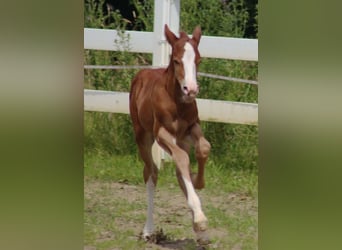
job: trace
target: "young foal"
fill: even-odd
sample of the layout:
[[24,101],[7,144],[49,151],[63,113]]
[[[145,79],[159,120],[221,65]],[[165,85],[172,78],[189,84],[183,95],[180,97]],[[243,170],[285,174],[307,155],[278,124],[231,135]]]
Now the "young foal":
[[[188,204],[192,212],[193,222],[193,228],[199,240],[206,240],[205,231],[207,227],[207,219],[202,210],[200,201],[194,189],[202,189],[204,185],[204,167],[210,151],[210,144],[204,137],[199,124],[198,112],[195,98],[199,91],[196,77],[198,64],[201,62],[198,47],[201,36],[201,31],[199,27],[195,28],[191,39],[182,31],[179,38],[165,25],[165,35],[172,48],[172,55],[167,69],[153,69],[141,70],[135,77],[132,82],[130,94],[130,113],[134,128],[135,136],[141,157],[145,164],[143,172],[144,180],[147,187],[148,199],[147,220],[143,230],[144,239],[148,239],[154,232],[153,215],[153,197],[158,177],[158,169],[153,160],[151,152],[152,145],[155,139],[161,147],[171,155],[176,165],[176,173],[179,184],[187,199]],[[198,164],[198,174],[191,174],[190,169],[189,153],[191,145],[194,145]]]

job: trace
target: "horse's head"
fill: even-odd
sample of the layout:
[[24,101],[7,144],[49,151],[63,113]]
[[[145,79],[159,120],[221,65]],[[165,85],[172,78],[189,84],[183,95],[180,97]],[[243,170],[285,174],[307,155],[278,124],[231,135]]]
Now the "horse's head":
[[175,77],[180,85],[181,90],[183,95],[183,100],[186,102],[192,102],[195,98],[199,91],[199,88],[197,82],[197,72],[198,66],[200,62],[200,55],[198,50],[198,46],[200,41],[201,35],[201,30],[199,26],[194,29],[191,40],[186,33],[180,31],[180,37],[178,38],[175,34],[171,32],[167,25],[165,25],[165,35],[167,40],[172,48],[172,52],[170,65],[173,65],[174,69]]

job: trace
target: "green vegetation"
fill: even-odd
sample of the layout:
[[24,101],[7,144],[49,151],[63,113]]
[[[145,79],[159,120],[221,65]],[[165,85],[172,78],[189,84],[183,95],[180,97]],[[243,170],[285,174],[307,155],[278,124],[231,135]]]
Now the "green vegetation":
[[[204,133],[208,140],[212,145],[212,151],[210,157],[214,162],[227,168],[246,169],[257,169],[258,126],[202,122]],[[202,25],[203,35],[218,35],[242,37],[245,31],[247,19],[247,9],[243,1],[237,0],[224,4],[219,1],[192,1],[181,1],[181,29],[190,33],[197,24]],[[84,112],[85,126],[84,132],[85,138],[85,152],[106,152],[112,155],[137,155],[130,118],[126,115],[91,112]],[[258,99],[258,86],[203,77],[199,77],[201,91],[198,98],[202,98],[256,103]],[[128,51],[123,52],[87,50],[84,51],[84,64],[89,65],[152,65],[152,58],[150,54],[134,53],[129,53],[128,36],[123,31],[119,39],[112,42]],[[132,69],[114,70],[84,69],[85,88],[90,89],[121,91],[129,91],[130,82],[138,70]],[[201,72],[217,74],[252,80],[258,79],[258,62],[252,62],[203,58],[199,70]],[[126,19],[122,17],[119,11],[112,11],[107,14],[103,14],[102,9],[92,0],[88,0],[85,5],[85,27],[124,29],[128,23]],[[132,1],[137,10],[136,21],[147,30],[151,31],[153,22],[153,1],[149,0],[142,4],[138,1]],[[109,18],[112,22],[108,23]]]
[[[137,239],[145,221],[146,199],[142,175],[142,163],[139,158],[129,115],[95,112],[84,112],[85,210],[85,245],[99,249],[160,249]],[[212,149],[206,169],[206,188],[198,192],[203,202],[203,208],[210,222],[210,233],[213,243],[209,249],[257,249],[257,192],[258,126],[201,122],[205,136],[212,145]],[[196,25],[200,25],[204,35],[244,37],[251,15],[244,0],[223,1],[210,0],[204,1],[181,1],[181,29],[190,33]],[[193,239],[190,214],[176,180],[173,163],[166,163],[160,174],[156,196],[156,225],[160,227],[179,249],[195,249],[195,243],[188,239]],[[129,53],[129,36],[123,31],[130,21],[122,17],[119,11],[115,10],[105,13],[101,7],[104,1],[86,0],[85,5],[85,27],[121,29],[120,38],[112,43],[119,47],[125,48],[125,52],[88,50],[84,50],[84,65],[152,65],[152,54]],[[258,86],[203,77],[198,77],[200,88],[200,98],[258,103]],[[138,70],[132,69],[114,70],[84,69],[84,88],[91,89],[121,91],[129,92],[130,82]],[[203,58],[198,71],[253,80],[258,79],[258,63],[241,61]],[[133,27],[142,27],[147,31],[153,31],[153,0],[140,1],[131,0],[136,9],[136,15]],[[192,155],[192,163],[195,168],[195,162]]]

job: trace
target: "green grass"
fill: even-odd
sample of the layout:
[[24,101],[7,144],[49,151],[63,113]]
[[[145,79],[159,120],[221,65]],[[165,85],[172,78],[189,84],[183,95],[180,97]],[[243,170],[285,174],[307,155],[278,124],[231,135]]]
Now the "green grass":
[[[142,176],[143,164],[136,156],[111,156],[100,152],[91,154],[86,152],[84,159],[85,191],[84,238],[86,249],[167,249],[157,245],[143,242],[138,238],[145,222],[146,206],[146,200],[145,187]],[[202,202],[203,210],[209,220],[209,233],[212,243],[207,249],[257,249],[257,171],[230,169],[215,164],[209,160],[206,166],[206,188],[197,192]],[[195,244],[191,224],[191,216],[184,197],[177,183],[174,163],[165,163],[159,174],[158,184],[155,199],[155,212],[154,216],[156,227],[161,228],[179,249],[197,249]]]

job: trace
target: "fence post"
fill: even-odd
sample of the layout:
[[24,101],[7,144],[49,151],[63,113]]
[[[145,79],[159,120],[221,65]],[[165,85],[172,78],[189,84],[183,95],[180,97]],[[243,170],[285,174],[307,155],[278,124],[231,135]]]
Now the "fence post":
[[[180,5],[180,0],[154,0],[154,27],[153,27],[155,46],[154,44],[153,59],[153,66],[163,67],[168,65],[169,61],[169,56],[171,52],[171,48],[168,44],[164,35],[164,25],[167,24],[174,33],[179,34]],[[160,168],[164,159],[167,157],[165,152],[161,149],[156,142],[153,145],[152,150],[153,158],[156,165]]]

